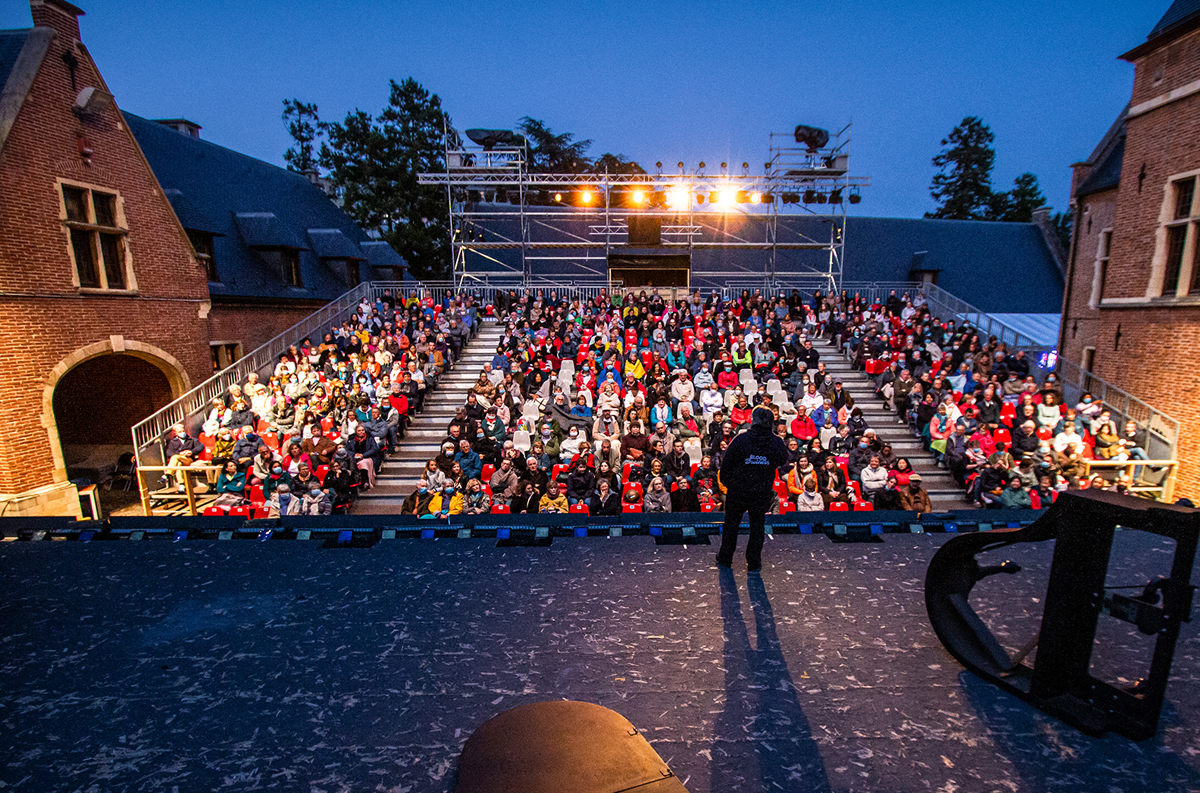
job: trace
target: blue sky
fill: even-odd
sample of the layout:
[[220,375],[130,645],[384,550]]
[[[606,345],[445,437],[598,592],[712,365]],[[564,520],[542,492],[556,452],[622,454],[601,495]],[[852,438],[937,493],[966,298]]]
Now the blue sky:
[[[1068,202],[1070,164],[1087,156],[1129,98],[1134,69],[1116,56],[1140,43],[1169,6],[1169,0],[1022,2],[737,2],[450,2],[262,0],[256,2],[131,0],[107,4],[83,1],[82,35],[122,108],[149,117],[185,117],[202,124],[204,138],[280,165],[289,141],[280,118],[281,99],[295,97],[318,103],[323,118],[334,119],[355,108],[377,112],[386,100],[388,79],[411,76],[441,96],[457,127],[512,127],[524,114],[595,141],[592,154],[617,151],[642,163],[748,162],[758,169],[766,158],[769,132],[786,132],[800,122],[835,129],[853,120],[852,173],[873,177],[856,214],[917,217],[933,207],[928,189],[941,139],[966,115],[980,115],[996,134],[995,186],[1006,190],[1022,171],[1035,172],[1051,204],[1061,210]],[[0,6],[0,28],[29,27],[29,7],[18,0]]]

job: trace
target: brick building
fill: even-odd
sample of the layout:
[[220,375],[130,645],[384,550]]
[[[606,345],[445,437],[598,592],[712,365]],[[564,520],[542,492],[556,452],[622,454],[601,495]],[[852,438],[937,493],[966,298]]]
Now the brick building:
[[1189,458],[1190,440],[1200,436],[1200,382],[1194,356],[1200,341],[1200,200],[1197,196],[1200,173],[1200,0],[1176,0],[1143,43],[1120,57],[1135,65],[1135,77],[1130,105],[1088,163],[1076,167],[1076,186],[1084,189],[1094,177],[1099,191],[1077,190],[1076,229],[1064,307],[1061,348],[1074,362],[1089,363],[1095,374],[1181,421],[1181,464],[1177,494],[1200,497],[1200,466]]
[[74,487],[67,482],[67,466],[87,462],[73,455],[97,453],[96,446],[128,444],[128,426],[206,376],[210,369],[207,342],[209,299],[206,274],[80,37],[77,8],[63,0],[31,0],[33,29],[0,32],[0,248],[0,343],[7,352],[0,378],[0,416],[9,436],[0,447],[0,494],[5,494],[4,514],[79,513]]
[[131,444],[130,427],[209,377],[213,370],[259,345],[361,279],[401,277],[403,261],[383,243],[373,243],[307,178],[196,139],[186,121],[152,122],[121,112],[80,37],[80,9],[63,0],[30,0],[33,28],[0,32],[0,242],[0,344],[6,352],[0,371],[0,414],[7,436],[0,448],[0,515],[80,513],[73,477],[102,475]]

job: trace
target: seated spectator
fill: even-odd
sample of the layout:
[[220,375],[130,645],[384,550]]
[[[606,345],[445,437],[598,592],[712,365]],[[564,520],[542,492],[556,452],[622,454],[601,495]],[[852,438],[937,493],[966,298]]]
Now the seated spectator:
[[860,476],[862,494],[863,500],[870,500],[877,491],[887,486],[888,472],[881,466],[880,459],[877,455],[872,455],[866,468],[862,469]]
[[359,425],[356,429],[354,434],[346,444],[346,450],[350,454],[355,466],[364,472],[366,480],[363,489],[368,490],[374,487],[376,475],[381,466],[382,451],[373,437],[369,435],[365,426]]
[[509,504],[517,492],[519,481],[511,459],[504,457],[488,482],[497,503]]
[[674,513],[701,512],[701,506],[698,496],[691,486],[690,480],[685,477],[677,480],[675,490],[670,493],[671,507],[670,511]]
[[428,513],[428,505],[434,494],[430,487],[428,480],[421,478],[413,492],[406,497],[400,508],[400,514],[420,516]]
[[900,492],[901,509],[921,513],[927,513],[932,512],[932,507],[928,493],[922,486],[922,477],[914,472],[909,478],[907,485],[901,487]]
[[332,511],[332,502],[319,483],[315,478],[311,478],[306,487],[301,502],[300,514],[307,515],[330,515]]
[[510,513],[515,514],[538,514],[540,507],[541,493],[536,490],[532,481],[526,479],[520,482],[517,493],[510,503]]
[[822,511],[826,509],[826,505],[822,496],[818,491],[818,485],[815,478],[804,478],[802,490],[796,497],[795,500],[797,511],[804,512],[809,512]]
[[245,473],[239,471],[236,464],[231,460],[226,462],[218,477],[215,487],[217,498],[213,505],[225,509],[246,504],[244,495],[246,490]]
[[643,501],[643,512],[649,513],[654,512],[671,512],[671,502],[670,493],[666,488],[664,480],[661,476],[653,476],[645,490]]
[[262,485],[265,497],[269,498],[279,487],[286,485],[291,488],[292,482],[291,478],[284,469],[280,461],[276,460],[271,463],[271,468],[267,476],[260,484]]
[[1003,489],[998,498],[998,507],[1005,509],[1030,509],[1032,502],[1029,494],[1022,486],[1021,479],[1014,475],[1008,481],[1008,487]]
[[303,503],[302,497],[291,494],[289,485],[283,482],[272,494],[266,504],[269,518],[278,518],[285,515],[302,515]]
[[565,513],[569,512],[569,503],[565,495],[560,493],[560,484],[555,480],[550,480],[548,484],[548,489],[546,494],[540,498],[538,510],[541,513]]
[[876,510],[902,510],[902,500],[897,481],[894,476],[887,475],[883,487],[875,490],[869,497],[864,488],[863,498],[870,500]]
[[476,478],[471,478],[468,482],[462,501],[462,514],[472,515],[489,514],[491,510],[491,498],[484,489],[480,481]]
[[592,470],[584,459],[580,459],[573,463],[567,476],[566,487],[566,494],[569,505],[573,505],[584,502],[594,493],[597,487],[596,477]]

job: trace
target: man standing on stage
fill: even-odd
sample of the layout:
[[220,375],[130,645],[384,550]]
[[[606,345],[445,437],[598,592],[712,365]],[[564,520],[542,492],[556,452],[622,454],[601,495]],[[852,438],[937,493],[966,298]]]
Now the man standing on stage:
[[749,514],[750,535],[746,551],[748,572],[758,572],[761,568],[761,555],[765,537],[764,529],[765,515],[772,502],[772,488],[776,472],[787,461],[788,453],[785,443],[773,432],[774,416],[771,410],[760,406],[753,410],[750,429],[733,440],[726,451],[719,473],[720,482],[727,492],[721,548],[716,558],[718,565],[731,568],[737,545],[737,536],[743,512]]

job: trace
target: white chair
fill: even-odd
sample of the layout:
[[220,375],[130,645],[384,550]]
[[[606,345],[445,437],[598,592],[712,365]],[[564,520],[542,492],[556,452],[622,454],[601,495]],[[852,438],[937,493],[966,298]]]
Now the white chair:
[[774,401],[778,402],[778,396],[784,393],[783,386],[777,378],[773,378],[766,383],[766,390],[768,394],[771,394]]
[[727,411],[731,409],[736,402],[737,398],[737,393],[736,389],[731,388],[726,390],[725,395],[725,410]]
[[528,452],[531,447],[531,437],[529,432],[524,430],[519,430],[514,433],[513,442],[514,448],[522,452]]
[[493,370],[488,376],[489,381],[494,385],[499,385],[504,379],[504,372],[497,370]]
[[537,402],[531,399],[526,401],[522,406],[521,414],[531,425],[535,425],[540,420],[541,412]]
[[583,397],[586,405],[590,408],[594,407],[594,400],[591,391],[587,389],[583,389],[580,393]]
[[831,425],[825,425],[818,434],[822,444],[822,447],[827,449],[833,438],[837,437],[837,430]]
[[699,463],[702,455],[702,446],[699,438],[690,438],[684,441],[684,452],[689,455],[690,460],[694,463]]
[[758,384],[752,369],[742,369],[739,373],[739,378],[744,390],[748,393],[753,392],[757,390]]
[[559,373],[560,380],[563,378],[573,379],[576,373],[576,369],[574,361],[571,359],[566,359],[561,362]]

